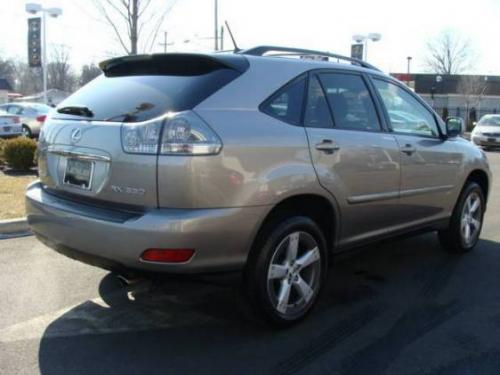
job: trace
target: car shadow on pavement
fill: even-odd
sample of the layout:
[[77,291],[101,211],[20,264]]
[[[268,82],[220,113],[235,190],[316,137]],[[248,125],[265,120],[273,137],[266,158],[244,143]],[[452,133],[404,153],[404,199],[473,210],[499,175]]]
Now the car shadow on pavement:
[[[130,288],[123,287],[114,275],[108,274],[102,280],[99,287],[100,297],[75,306],[61,315],[46,328],[39,348],[39,366],[42,374],[151,373],[291,373],[303,370],[314,372],[341,372],[347,374],[383,374],[392,366],[404,366],[403,350],[426,350],[425,339],[440,342],[442,334],[439,330],[465,313],[469,302],[479,304],[492,297],[491,284],[498,276],[485,271],[500,268],[500,243],[482,239],[474,252],[460,256],[450,255],[441,250],[434,234],[427,235],[379,244],[334,262],[330,268],[329,280],[317,306],[304,322],[286,330],[273,330],[245,318],[241,311],[239,289],[223,283],[175,282],[142,282]],[[421,366],[433,366],[432,357]],[[496,312],[497,325],[500,330],[500,312]],[[500,366],[500,359],[490,365]],[[457,346],[466,344],[457,340]]]

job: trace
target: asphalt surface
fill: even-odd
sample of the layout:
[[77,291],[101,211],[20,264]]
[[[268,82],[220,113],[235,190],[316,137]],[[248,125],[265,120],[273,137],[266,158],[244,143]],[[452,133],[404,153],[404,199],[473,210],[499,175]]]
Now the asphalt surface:
[[[221,282],[207,284],[191,282],[140,283],[128,289],[121,286],[112,274],[65,258],[48,249],[31,237],[0,241],[0,374],[33,374],[204,373],[261,373],[407,374],[500,374],[500,177],[494,183],[481,239],[474,252],[461,256],[449,255],[442,251],[433,233],[371,246],[356,254],[339,260],[331,267],[328,285],[315,311],[300,325],[287,330],[274,331],[253,323],[240,314],[238,289]],[[500,153],[488,152],[494,175],[500,176]]]

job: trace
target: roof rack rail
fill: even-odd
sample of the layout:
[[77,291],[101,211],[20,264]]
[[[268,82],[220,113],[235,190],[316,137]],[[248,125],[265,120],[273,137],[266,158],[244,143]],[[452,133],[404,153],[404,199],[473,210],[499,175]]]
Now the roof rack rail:
[[265,45],[263,46],[259,46],[237,52],[241,54],[256,56],[262,56],[268,52],[285,52],[282,54],[273,54],[273,56],[296,55],[312,55],[329,57],[341,60],[347,61],[365,68],[379,71],[381,70],[368,63],[358,59],[332,53],[313,50],[305,49],[284,47],[278,46],[269,46]]

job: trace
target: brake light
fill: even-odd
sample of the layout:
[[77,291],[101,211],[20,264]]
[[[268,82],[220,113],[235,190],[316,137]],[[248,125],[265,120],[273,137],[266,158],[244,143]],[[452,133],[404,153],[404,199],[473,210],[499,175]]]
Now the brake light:
[[13,119],[13,123],[17,124],[20,123],[20,118],[18,116],[14,116]]
[[141,260],[153,262],[168,263],[182,263],[186,262],[190,260],[194,254],[195,250],[193,249],[147,249],[141,256]]
[[139,123],[125,123],[122,127],[122,144],[125,152],[132,153],[136,153],[174,155],[209,155],[216,154],[222,149],[222,144],[219,138],[213,130],[197,115],[191,111],[183,111],[185,112],[170,113],[163,117]]
[[38,122],[42,122],[42,124],[45,120],[47,116],[45,115],[39,115],[41,116],[37,116],[36,119]]

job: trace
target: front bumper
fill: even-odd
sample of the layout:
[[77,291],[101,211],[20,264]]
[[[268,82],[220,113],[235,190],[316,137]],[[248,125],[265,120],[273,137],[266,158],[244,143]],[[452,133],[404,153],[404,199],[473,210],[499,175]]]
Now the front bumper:
[[[26,195],[27,220],[32,230],[41,241],[59,252],[87,263],[111,270],[164,273],[206,273],[241,269],[245,263],[254,236],[262,219],[269,209],[265,206],[234,208],[204,209],[151,209],[141,213],[120,211],[95,206],[54,195],[43,189],[41,182],[36,182],[29,186]],[[179,264],[156,263],[141,261],[140,256],[147,248],[195,248],[195,254],[188,262]]]
[[500,137],[496,137],[476,136],[472,136],[472,142],[477,145],[479,146],[483,146],[500,147]]

